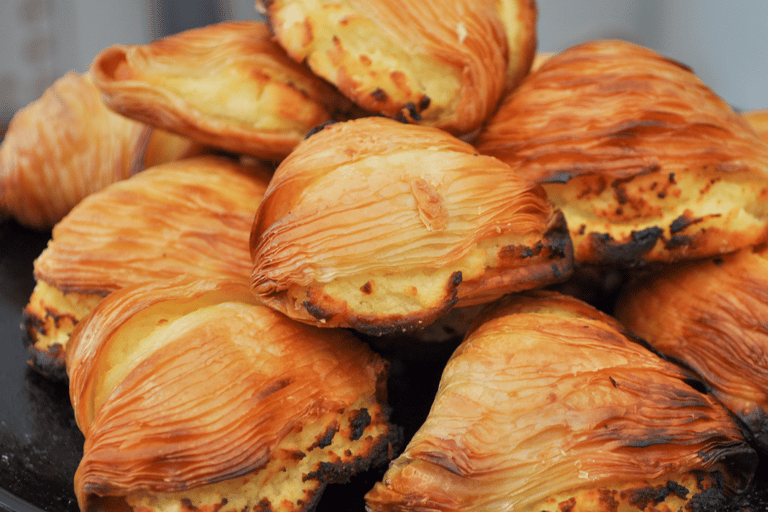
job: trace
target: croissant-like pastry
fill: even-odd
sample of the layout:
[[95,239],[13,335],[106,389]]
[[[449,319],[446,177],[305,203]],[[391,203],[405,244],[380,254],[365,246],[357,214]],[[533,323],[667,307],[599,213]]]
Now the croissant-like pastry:
[[615,314],[630,329],[663,354],[680,361],[697,372],[718,399],[744,422],[754,436],[755,443],[763,452],[768,453],[768,322],[768,246],[749,248],[718,258],[674,266],[627,286],[619,297]]
[[222,23],[189,30],[143,45],[118,45],[107,48],[97,55],[91,66],[95,82],[104,95],[105,102],[113,109],[127,116],[164,129],[181,134],[207,145],[268,160],[281,160],[314,127],[330,120],[352,115],[357,111],[351,102],[331,86],[288,57],[280,46],[272,40],[264,22],[246,20]]
[[266,17],[277,40],[296,61],[305,62],[313,72],[327,80],[364,109],[397,119],[438,127],[458,136],[474,132],[496,107],[505,87],[509,61],[506,28],[500,14],[501,4],[507,5],[509,23],[519,23],[519,32],[513,39],[514,51],[531,52],[524,57],[514,56],[520,76],[527,73],[535,44],[535,23],[530,23],[530,16],[521,12],[531,8],[529,0],[463,0],[414,2],[410,0],[346,0],[329,3],[320,1],[258,0],[256,5]]
[[199,510],[271,510],[300,511],[313,509],[327,483],[343,482],[351,475],[386,460],[399,443],[401,431],[389,423],[386,402],[387,363],[347,331],[319,329],[293,321],[258,303],[245,282],[159,281],[127,288],[108,296],[74,331],[67,359],[71,399],[77,423],[85,437],[83,456],[75,476],[75,492],[82,511],[123,510],[126,503],[134,511]]
[[486,511],[513,510],[517,512],[566,511],[680,511],[704,489],[723,482],[723,492],[735,492],[747,487],[755,472],[758,457],[726,410],[712,397],[698,391],[690,373],[628,339],[620,323],[577,299],[551,292],[538,291],[508,296],[486,310],[448,361],[428,417],[376,486],[365,496],[369,511]]
[[142,157],[151,131],[150,127],[116,114],[105,106],[89,74],[69,72],[57,80],[40,97],[15,114],[0,148],[0,217],[11,216],[24,226],[36,229],[49,229],[62,218],[84,197],[114,182],[127,178],[143,168]]
[[586,42],[551,57],[506,98],[475,141],[479,151],[504,160],[519,174],[542,183],[553,203],[563,211],[573,239],[577,263],[634,266],[656,261],[667,262],[724,253],[764,241],[768,235],[768,146],[727,103],[713,93],[690,69],[645,48],[619,40]]
[[768,143],[768,109],[756,109],[742,112],[742,115],[753,129],[754,129],[761,138]]
[[22,327],[32,366],[51,377],[63,377],[63,364],[67,341],[74,325],[108,294],[131,284],[186,275],[204,278],[228,278],[249,281],[251,270],[249,247],[250,228],[257,208],[271,175],[265,167],[239,165],[221,157],[201,156],[154,167],[93,194],[82,201],[54,228],[48,245],[34,262],[35,287],[23,314]]
[[257,212],[251,236],[251,254],[254,264],[251,287],[267,304],[295,319],[328,327],[347,326],[375,336],[411,331],[427,325],[454,306],[461,307],[487,302],[507,293],[566,279],[572,270],[571,244],[561,214],[553,208],[540,186],[516,177],[502,161],[477,154],[472,146],[436,128],[402,123],[382,117],[371,117],[329,125],[303,142],[278,166]]

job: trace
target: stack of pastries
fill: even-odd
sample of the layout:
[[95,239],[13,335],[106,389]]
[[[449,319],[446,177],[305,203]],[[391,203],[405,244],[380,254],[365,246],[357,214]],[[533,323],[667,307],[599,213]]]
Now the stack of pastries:
[[[357,505],[371,511],[708,511],[709,501],[749,490],[760,456],[768,454],[768,391],[765,264],[768,241],[768,145],[761,111],[736,113],[684,65],[621,39],[585,42],[556,54],[536,54],[536,6],[533,0],[368,1],[260,0],[254,5],[266,21],[227,22],[187,31],[143,45],[117,45],[101,51],[86,74],[69,73],[13,120],[0,150],[0,213],[34,229],[51,229],[50,243],[34,262],[35,288],[23,313],[22,332],[34,370],[69,385],[71,404],[86,443],[73,487],[82,511],[309,511],[322,506],[325,487],[371,470],[377,476]],[[404,392],[389,376],[398,357],[427,363],[447,347],[451,354],[414,429],[397,424],[392,391]]]

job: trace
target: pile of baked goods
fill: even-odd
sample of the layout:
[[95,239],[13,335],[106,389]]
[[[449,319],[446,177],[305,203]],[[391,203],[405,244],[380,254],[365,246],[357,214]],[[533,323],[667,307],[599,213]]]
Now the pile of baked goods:
[[[258,0],[265,21],[228,22],[194,29],[143,45],[112,46],[98,54],[87,73],[69,73],[14,118],[0,149],[0,212],[33,229],[52,229],[50,242],[34,263],[35,288],[23,315],[22,333],[35,370],[69,385],[71,403],[86,444],[73,486],[81,510],[187,511],[314,510],[326,486],[378,467],[382,476],[363,497],[368,511],[705,511],[709,497],[736,495],[749,487],[761,456],[768,453],[768,133],[764,112],[737,113],[684,65],[622,40],[588,41],[553,55],[536,55],[536,6],[534,0],[368,1]],[[411,433],[392,421],[389,353],[425,357],[448,346],[452,350],[423,424]]]

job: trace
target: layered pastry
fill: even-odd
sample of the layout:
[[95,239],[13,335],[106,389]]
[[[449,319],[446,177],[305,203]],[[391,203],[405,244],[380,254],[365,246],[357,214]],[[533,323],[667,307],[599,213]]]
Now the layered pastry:
[[80,74],[72,71],[55,81],[42,96],[14,114],[0,148],[0,217],[11,217],[24,226],[42,230],[49,229],[69,212],[80,200],[112,183],[125,179],[146,167],[199,153],[202,149],[185,138],[157,132],[143,124],[118,115],[106,107],[89,73]]
[[528,0],[452,0],[448,2],[396,0],[348,0],[333,2],[318,0],[259,0],[256,5],[266,17],[276,39],[296,61],[306,63],[313,72],[327,80],[364,109],[392,118],[441,128],[457,136],[473,133],[493,111],[507,85],[517,83],[529,70],[536,46],[535,5]]
[[75,475],[75,489],[80,509],[94,512],[120,510],[148,511],[246,510],[313,511],[328,483],[342,482],[373,464],[383,463],[398,446],[400,431],[389,423],[386,402],[387,363],[347,331],[319,329],[296,322],[260,304],[244,282],[181,281],[158,282],[125,288],[104,299],[74,331],[67,357],[71,399],[77,423],[85,438],[83,456]]
[[564,280],[572,271],[572,247],[561,212],[555,209],[540,186],[515,176],[502,161],[478,154],[472,146],[436,128],[401,123],[384,117],[371,117],[327,126],[300,144],[277,168],[257,212],[251,235],[252,289],[266,304],[298,320],[325,327],[350,327],[374,336],[408,332],[427,326],[455,306],[462,307],[485,303],[508,293]]
[[696,371],[712,393],[746,425],[760,450],[768,454],[768,296],[768,247],[749,248],[720,257],[671,267],[632,283],[623,289],[616,306],[616,315],[626,326],[668,357],[679,361]]
[[507,296],[484,311],[447,363],[427,419],[366,498],[367,511],[488,511],[550,512],[686,511],[705,496],[737,492],[747,487],[755,472],[757,456],[726,409],[712,396],[699,391],[701,385],[690,372],[663,359],[629,338],[619,322],[574,298],[552,292],[538,291]]
[[552,202],[564,212],[573,240],[577,263],[635,267],[649,262],[668,262],[720,254],[761,242],[768,237],[768,143],[760,139],[746,121],[685,66],[645,48],[617,39],[580,44],[549,58],[505,99],[476,139],[478,151],[504,160],[518,174],[542,184]]
[[742,112],[742,115],[750,125],[764,141],[768,142],[768,109],[755,109]]
[[109,107],[126,116],[191,138],[201,143],[239,154],[245,154],[268,160],[281,160],[314,127],[327,121],[360,114],[353,103],[302,65],[293,61],[272,38],[265,24],[258,21],[238,21],[217,24],[189,30],[142,45],[118,45],[107,48],[98,54],[90,66],[95,82]]
[[82,201],[53,228],[51,241],[34,262],[35,287],[23,314],[22,328],[32,367],[49,376],[62,378],[67,341],[74,325],[108,294],[133,283],[173,278],[182,275],[206,278],[232,278],[248,282],[251,270],[249,247],[250,228],[258,205],[271,175],[264,166],[244,166],[221,157],[201,156],[154,167],[93,194]]

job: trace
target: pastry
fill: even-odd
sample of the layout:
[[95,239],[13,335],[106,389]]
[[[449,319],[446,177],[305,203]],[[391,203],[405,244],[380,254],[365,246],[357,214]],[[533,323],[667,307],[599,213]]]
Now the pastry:
[[108,294],[131,284],[186,275],[204,278],[236,278],[248,282],[250,277],[249,233],[256,210],[271,175],[266,168],[259,166],[243,166],[221,157],[201,156],[154,167],[93,194],[85,199],[54,227],[51,240],[34,263],[35,288],[23,313],[22,328],[32,366],[50,377],[63,377],[63,364],[67,341],[74,325]]
[[386,402],[387,363],[347,331],[319,329],[293,321],[258,303],[245,282],[163,281],[125,288],[108,296],[75,328],[66,360],[75,419],[85,438],[83,456],[75,475],[75,491],[81,510],[133,510],[138,512],[181,510],[256,510],[295,511],[313,510],[327,483],[342,482],[371,465],[384,463],[398,444],[400,431],[389,423]]
[[88,73],[69,72],[60,78],[44,92],[42,96],[17,112],[12,119],[0,149],[0,217],[12,217],[24,226],[42,230],[49,229],[69,212],[84,197],[110,184],[128,177],[143,169],[143,156],[151,131],[149,127],[114,113],[102,103],[99,92]]
[[623,289],[616,306],[616,315],[626,326],[660,352],[696,371],[712,393],[741,420],[754,437],[754,443],[763,453],[768,453],[768,310],[768,246],[748,248],[721,257],[683,264],[667,268],[628,285]]
[[[535,47],[535,9],[528,0],[463,0],[414,2],[407,0],[349,0],[330,2],[323,0],[259,0],[256,5],[265,16],[276,39],[296,61],[305,63],[313,72],[327,80],[364,109],[392,118],[437,127],[459,136],[475,132],[495,108],[506,86],[508,74],[517,80],[528,71]],[[520,52],[513,57],[512,71],[508,71],[510,52]],[[509,49],[507,42],[508,31],[512,35]]]
[[314,126],[359,113],[352,103],[331,86],[288,57],[279,45],[273,41],[265,24],[258,21],[233,21],[192,29],[142,45],[118,45],[103,49],[90,65],[95,81],[109,107],[131,118],[186,136],[206,145],[267,160],[281,160]]
[[452,308],[486,303],[504,294],[565,280],[572,270],[571,244],[561,213],[553,208],[540,186],[513,176],[508,167],[495,158],[478,155],[472,146],[436,128],[401,123],[380,116],[329,125],[303,142],[278,166],[257,212],[251,235],[252,289],[266,304],[298,320],[326,327],[350,327],[375,336],[414,331],[429,324]]
[[365,499],[368,511],[490,511],[543,512],[687,511],[701,493],[732,493],[745,489],[754,475],[758,458],[731,417],[715,398],[701,392],[693,374],[661,358],[629,338],[619,322],[576,299],[552,292],[536,291],[507,296],[483,311],[446,365],[429,416]]
[[768,142],[768,109],[755,109],[742,112],[742,115],[750,125],[764,141]]
[[765,240],[768,236],[768,144],[757,137],[744,118],[710,90],[688,67],[642,47],[619,39],[582,43],[549,58],[506,98],[475,140],[479,151],[505,161],[518,174],[542,184],[552,202],[563,211],[572,236],[576,263],[630,267],[655,262],[670,262],[730,252]]

